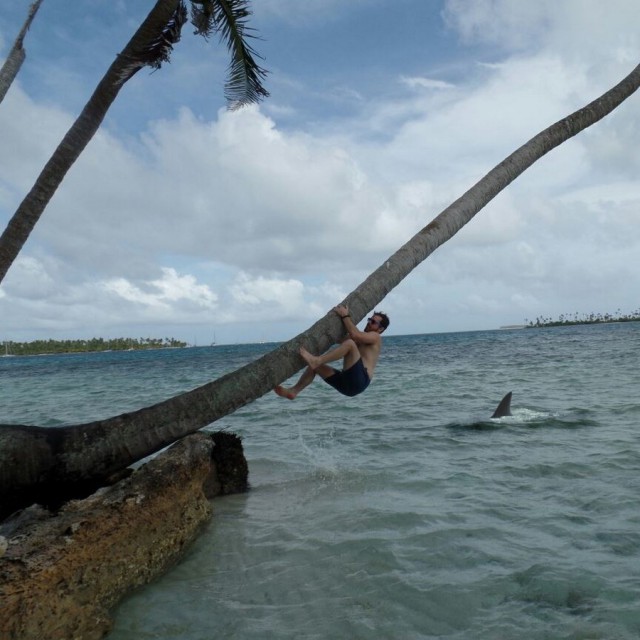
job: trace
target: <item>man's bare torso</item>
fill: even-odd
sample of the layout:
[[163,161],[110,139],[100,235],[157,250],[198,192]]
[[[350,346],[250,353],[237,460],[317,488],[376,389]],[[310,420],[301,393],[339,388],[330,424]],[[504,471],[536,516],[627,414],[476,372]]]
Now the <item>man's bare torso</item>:
[[381,345],[381,341],[378,341],[372,344],[359,344],[358,347],[363,363],[371,380],[373,378],[373,374],[379,358]]

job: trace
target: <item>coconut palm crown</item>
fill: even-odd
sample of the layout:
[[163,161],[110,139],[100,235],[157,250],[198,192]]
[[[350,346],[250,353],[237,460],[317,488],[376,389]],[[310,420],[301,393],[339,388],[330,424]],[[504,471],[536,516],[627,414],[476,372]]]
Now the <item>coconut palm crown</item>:
[[[256,61],[256,57],[260,57],[246,39],[255,37],[253,29],[247,26],[247,20],[251,13],[248,0],[191,0],[191,22],[195,28],[195,34],[208,38],[215,34],[219,34],[221,40],[226,44],[231,56],[224,92],[225,98],[230,108],[235,109],[249,103],[256,103],[270,95],[262,83],[268,73]],[[141,56],[141,61],[155,69],[159,69],[163,62],[168,62],[174,45],[180,40],[182,28],[187,21],[187,8],[184,1],[180,0],[171,18],[162,32],[146,47]]]

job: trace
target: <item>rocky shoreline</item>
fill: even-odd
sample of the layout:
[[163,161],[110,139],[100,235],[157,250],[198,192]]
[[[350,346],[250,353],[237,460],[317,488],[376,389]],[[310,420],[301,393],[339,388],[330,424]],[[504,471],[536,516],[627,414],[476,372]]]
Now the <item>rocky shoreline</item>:
[[212,515],[210,497],[246,491],[248,486],[248,469],[240,438],[230,433],[207,434],[200,432],[184,438],[112,486],[102,488],[86,499],[70,501],[54,514],[35,504],[0,523],[0,637],[4,640],[96,640],[104,637],[111,627],[110,610],[131,590],[156,578],[179,559]]

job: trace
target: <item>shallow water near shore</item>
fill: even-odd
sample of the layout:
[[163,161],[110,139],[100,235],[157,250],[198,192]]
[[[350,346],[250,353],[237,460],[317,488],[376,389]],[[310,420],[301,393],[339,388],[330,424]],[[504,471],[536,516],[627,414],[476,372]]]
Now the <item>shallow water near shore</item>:
[[[640,323],[387,337],[374,381],[365,394],[348,400],[318,380],[293,403],[270,394],[212,425],[241,434],[250,470],[251,492],[213,500],[214,518],[180,563],[159,580],[129,596],[117,609],[109,640],[202,640],[212,638],[353,638],[634,639],[640,636]],[[150,404],[213,379],[266,352],[271,345],[238,345],[175,350],[0,359],[0,381],[3,398],[0,422],[56,425],[97,419]],[[489,417],[506,391],[513,391],[512,416],[493,420]]]

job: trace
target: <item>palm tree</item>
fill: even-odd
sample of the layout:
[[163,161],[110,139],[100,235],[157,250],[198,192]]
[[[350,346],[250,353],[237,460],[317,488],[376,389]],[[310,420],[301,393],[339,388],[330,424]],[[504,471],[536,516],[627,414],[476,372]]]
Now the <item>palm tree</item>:
[[[143,67],[150,66],[157,69],[168,60],[174,44],[179,41],[182,28],[187,20],[187,9],[183,0],[157,0],[155,5],[132,38],[108,69],[81,113],[69,130],[38,177],[34,185],[20,205],[0,238],[0,284],[68,171],[95,134],[122,87]],[[269,95],[261,83],[267,73],[255,61],[255,52],[247,42],[245,37],[253,37],[247,30],[246,21],[250,13],[247,0],[191,0],[191,19],[198,34],[208,37],[213,32],[219,32],[231,52],[231,61],[224,93],[231,109],[257,101]]]
[[37,0],[30,6],[27,18],[5,62],[0,70],[0,103],[3,100],[8,90],[19,71],[26,57],[26,53],[23,44],[24,39],[29,28],[40,6],[42,0]]
[[[11,425],[0,426],[0,517],[18,507],[36,501],[48,502],[89,493],[107,477],[176,440],[209,424],[260,397],[297,372],[304,364],[297,351],[302,344],[314,353],[322,352],[343,336],[342,324],[335,314],[329,313],[304,332],[254,362],[203,386],[147,408],[100,421],[54,429]],[[640,64],[624,80],[591,103],[539,133],[500,163],[389,258],[346,298],[354,322],[358,322],[416,267],[441,245],[452,237],[497,194],[545,154],[610,113],[640,86]]]

